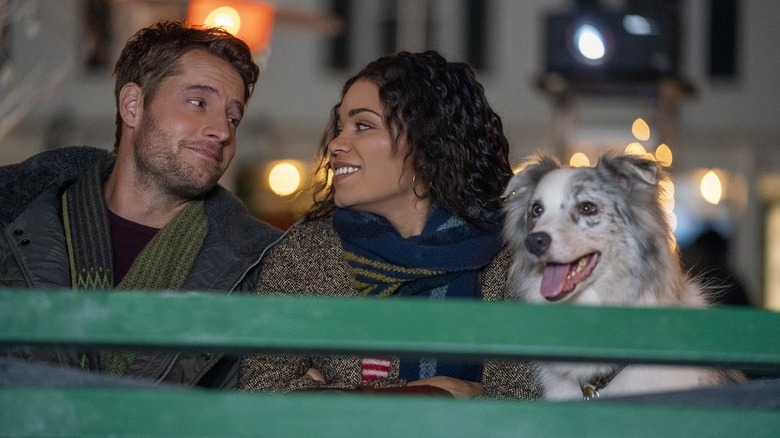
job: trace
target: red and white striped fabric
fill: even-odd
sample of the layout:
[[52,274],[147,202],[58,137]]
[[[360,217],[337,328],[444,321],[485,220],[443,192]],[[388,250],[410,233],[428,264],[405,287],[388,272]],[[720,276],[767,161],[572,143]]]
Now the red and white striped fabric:
[[364,357],[362,360],[362,366],[361,368],[363,381],[370,381],[380,379],[387,378],[389,374],[390,362],[391,364],[390,358]]

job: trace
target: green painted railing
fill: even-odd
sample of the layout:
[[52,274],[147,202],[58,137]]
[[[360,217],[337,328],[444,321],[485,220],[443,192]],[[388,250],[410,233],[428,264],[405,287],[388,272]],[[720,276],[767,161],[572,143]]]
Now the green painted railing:
[[[780,371],[780,313],[748,308],[694,309],[580,308],[565,306],[539,306],[510,302],[491,302],[316,298],[188,293],[82,293],[26,291],[0,291],[0,345],[51,345],[83,347],[242,352],[269,352],[435,354],[464,358],[540,359],[700,364]],[[627,399],[610,402],[556,402],[505,400],[466,400],[388,395],[306,394],[281,395],[181,389],[36,388],[0,387],[0,435],[38,436],[42,435],[355,436],[750,436],[777,436],[780,432],[780,409],[732,404],[680,404],[669,398],[655,403]]]

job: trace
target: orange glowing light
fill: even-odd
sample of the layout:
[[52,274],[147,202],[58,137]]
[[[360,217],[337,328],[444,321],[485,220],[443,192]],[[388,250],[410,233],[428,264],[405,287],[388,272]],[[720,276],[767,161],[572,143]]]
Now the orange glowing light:
[[186,17],[186,22],[191,25],[203,25],[213,27],[222,27],[227,31],[246,42],[253,52],[261,51],[267,47],[270,41],[276,9],[269,3],[247,0],[191,0],[188,5]]

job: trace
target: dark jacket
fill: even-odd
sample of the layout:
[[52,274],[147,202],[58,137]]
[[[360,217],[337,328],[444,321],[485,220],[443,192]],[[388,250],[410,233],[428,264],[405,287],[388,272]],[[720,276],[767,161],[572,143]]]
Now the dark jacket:
[[[331,219],[298,223],[292,227],[268,252],[264,259],[258,289],[261,294],[297,293],[311,295],[332,295],[359,296],[353,285],[352,269],[342,255],[343,251],[339,237],[333,227]],[[363,383],[361,372],[361,358],[357,356],[316,356],[310,357],[287,354],[272,355],[271,354],[247,356],[243,361],[239,381],[239,389],[250,391],[261,390],[279,392],[330,388],[339,389],[362,387],[369,385],[374,388],[392,388],[406,385],[406,380],[399,378],[399,358],[392,359],[388,378]],[[534,399],[540,397],[540,390],[533,371],[527,363],[495,360],[489,360],[484,363],[482,382],[487,397]],[[507,276],[512,260],[510,251],[504,248],[482,272],[481,280],[483,299],[487,301],[507,299]],[[303,376],[310,367],[316,368],[324,376],[328,383],[322,384]]]
[[[60,210],[60,194],[82,174],[109,154],[104,150],[87,147],[69,147],[41,153],[21,163],[0,168],[0,288],[70,288],[70,270]],[[246,291],[254,289],[259,273],[259,262],[266,248],[280,236],[281,232],[251,216],[240,201],[219,185],[205,197],[205,212],[209,221],[209,230],[194,264],[183,285],[182,290],[199,291]],[[190,386],[229,387],[236,385],[237,359],[214,352],[187,354],[174,352],[143,355],[126,371],[127,375]],[[16,354],[29,359],[56,362],[64,366],[78,366],[75,351],[42,351],[21,348]]]

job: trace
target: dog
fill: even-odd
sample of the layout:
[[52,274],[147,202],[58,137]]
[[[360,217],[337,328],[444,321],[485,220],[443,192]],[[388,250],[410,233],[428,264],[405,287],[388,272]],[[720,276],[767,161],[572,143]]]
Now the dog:
[[[514,255],[509,281],[513,296],[530,303],[550,302],[599,306],[703,307],[707,305],[703,288],[683,273],[672,232],[662,206],[660,180],[667,176],[653,160],[634,155],[607,153],[600,157],[595,167],[564,167],[549,155],[537,154],[522,171],[512,177],[503,195],[505,217],[504,236]],[[738,371],[723,371],[700,367],[540,362],[536,364],[544,398],[557,400],[590,398],[677,390],[745,380]]]

